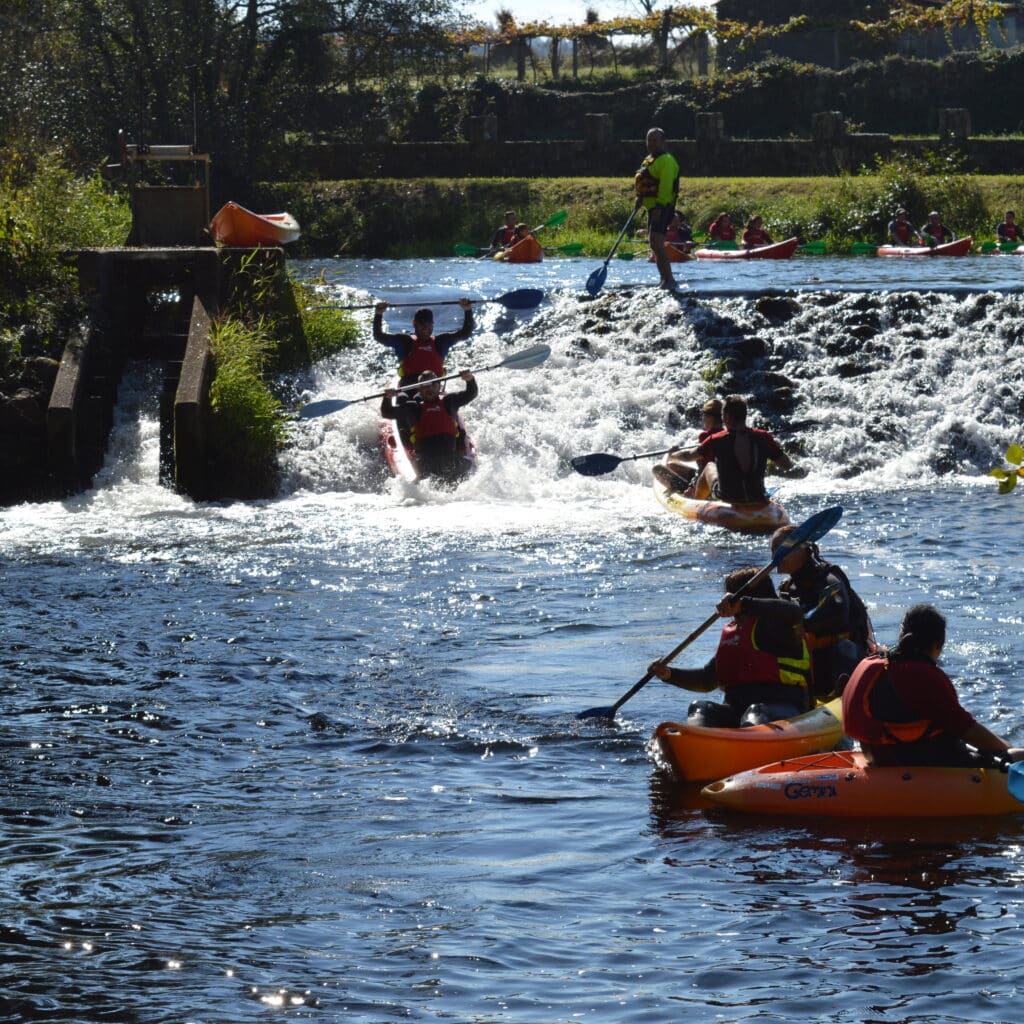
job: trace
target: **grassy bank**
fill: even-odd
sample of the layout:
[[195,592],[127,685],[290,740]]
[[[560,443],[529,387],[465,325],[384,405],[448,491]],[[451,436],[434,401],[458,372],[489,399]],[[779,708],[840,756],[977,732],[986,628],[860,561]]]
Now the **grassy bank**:
[[[486,245],[506,208],[515,208],[520,219],[536,227],[561,208],[569,210],[565,225],[540,235],[549,246],[582,241],[586,254],[604,256],[632,209],[631,182],[622,178],[487,179],[366,180],[261,184],[258,199],[265,209],[288,209],[303,225],[303,238],[291,255],[326,256],[341,255],[404,258],[450,255],[455,244]],[[932,167],[896,162],[870,175],[800,178],[682,178],[679,205],[696,229],[703,229],[723,209],[739,224],[759,212],[776,238],[793,236],[823,240],[838,253],[856,241],[879,243],[897,206],[906,206],[915,225],[923,224],[930,209],[940,208],[946,221],[959,235],[972,234],[980,241],[994,237],[994,228],[1007,208],[1024,213],[1024,177],[963,175]]]

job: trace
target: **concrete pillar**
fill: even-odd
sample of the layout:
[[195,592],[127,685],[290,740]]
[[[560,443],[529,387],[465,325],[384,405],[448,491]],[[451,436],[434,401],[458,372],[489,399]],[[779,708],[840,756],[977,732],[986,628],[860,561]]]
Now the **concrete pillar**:
[[695,135],[696,140],[705,142],[720,141],[725,139],[724,116],[721,112],[700,112],[696,114]]
[[938,111],[939,136],[942,140],[961,142],[966,141],[971,134],[971,123],[969,110],[965,108],[945,108]]
[[841,111],[825,111],[812,114],[812,139],[822,141],[834,141],[844,139],[847,134],[844,116]]
[[613,141],[613,117],[608,114],[584,114],[584,139],[590,146],[607,146]]
[[463,130],[467,142],[476,143],[494,142],[498,140],[498,120],[496,115],[492,114],[466,117],[463,124]]

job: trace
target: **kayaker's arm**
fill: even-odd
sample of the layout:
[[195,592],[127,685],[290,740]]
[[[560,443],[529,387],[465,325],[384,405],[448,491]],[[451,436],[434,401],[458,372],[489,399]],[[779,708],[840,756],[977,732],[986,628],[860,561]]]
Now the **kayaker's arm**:
[[405,357],[410,341],[410,336],[406,334],[385,332],[383,328],[383,314],[389,304],[382,302],[376,305],[373,318],[372,331],[374,340],[393,349],[400,358]]
[[469,371],[463,371],[461,375],[462,379],[466,382],[466,387],[463,392],[447,395],[445,398],[445,403],[452,415],[460,408],[472,401],[478,396],[478,387],[474,375]]
[[446,332],[436,335],[437,346],[443,357],[447,356],[447,350],[455,343],[470,337],[474,329],[474,321],[471,300],[464,298],[458,301],[463,310],[464,316],[462,327],[456,331]]
[[961,738],[968,744],[981,752],[999,754],[1011,761],[1017,761],[1024,760],[1024,748],[1013,748],[1007,742],[980,723],[974,722]]
[[703,668],[689,669],[674,668],[662,661],[656,661],[649,666],[648,671],[663,681],[679,688],[691,691],[705,693],[711,692],[717,688],[717,682],[715,668],[715,660],[713,656]]

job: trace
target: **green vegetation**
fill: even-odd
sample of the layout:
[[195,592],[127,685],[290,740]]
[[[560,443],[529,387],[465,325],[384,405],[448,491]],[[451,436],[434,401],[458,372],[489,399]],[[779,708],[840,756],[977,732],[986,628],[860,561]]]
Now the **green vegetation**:
[[0,152],[3,170],[0,174],[0,372],[18,355],[44,354],[59,357],[67,328],[79,318],[83,309],[76,292],[74,267],[64,254],[71,249],[121,244],[130,230],[130,215],[125,197],[111,193],[96,176],[76,176],[57,156],[46,153],[33,162],[11,151]]
[[[488,179],[433,179],[279,183],[259,187],[261,200],[270,208],[288,208],[304,224],[304,255],[363,255],[408,258],[451,255],[455,244],[486,245],[507,207],[532,226],[541,224],[558,208],[569,210],[565,225],[543,231],[540,237],[547,246],[581,242],[587,255],[605,257],[632,208],[631,183],[625,178]],[[845,254],[854,242],[881,243],[896,207],[905,206],[918,227],[932,208],[940,208],[946,222],[960,235],[973,234],[979,243],[991,237],[1006,208],[1024,208],[1024,178],[1005,176],[974,176],[962,172],[955,159],[940,155],[916,159],[898,158],[857,175],[797,178],[682,178],[678,205],[696,231],[703,231],[722,209],[739,225],[758,212],[775,238],[824,239],[828,251]],[[623,251],[642,253],[642,244],[625,240]]]
[[989,471],[988,475],[993,477],[999,481],[999,493],[1004,494],[1013,491],[1017,483],[1018,478],[1024,479],[1024,449],[1019,445],[1015,444],[1010,446],[1006,453],[1005,459],[1010,465],[1009,469],[996,467]]

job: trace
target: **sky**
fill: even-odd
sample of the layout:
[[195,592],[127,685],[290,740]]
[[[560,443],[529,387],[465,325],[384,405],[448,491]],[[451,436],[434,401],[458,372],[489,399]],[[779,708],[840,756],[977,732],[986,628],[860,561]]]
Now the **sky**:
[[[466,13],[490,25],[495,24],[495,11],[504,8],[510,10],[515,16],[517,21],[523,23],[538,20],[546,20],[555,24],[582,23],[587,9],[593,7],[602,18],[611,18],[641,14],[643,8],[632,0],[462,0],[458,4]],[[714,0],[687,0],[695,6],[711,6]],[[657,6],[666,7],[668,3],[662,2]]]

